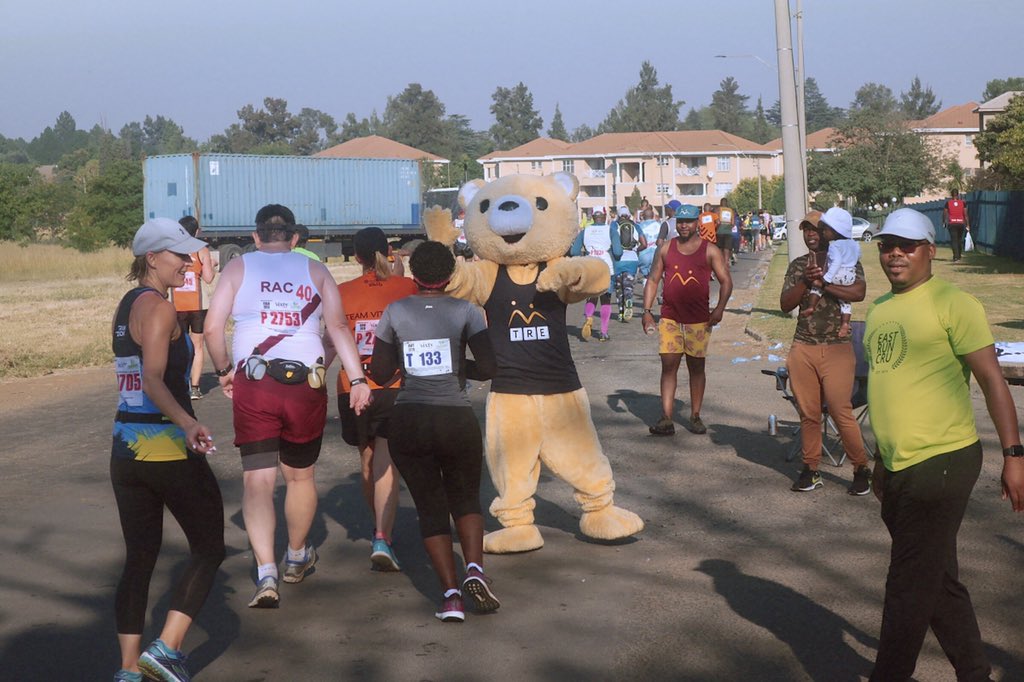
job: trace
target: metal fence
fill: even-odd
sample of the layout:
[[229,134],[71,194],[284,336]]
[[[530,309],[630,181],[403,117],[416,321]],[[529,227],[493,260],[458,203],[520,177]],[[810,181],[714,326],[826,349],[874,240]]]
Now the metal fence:
[[[968,206],[972,238],[977,249],[983,252],[1024,261],[1024,191],[979,191],[966,194],[964,198]],[[919,204],[913,204],[913,208],[926,214],[935,226],[937,243],[950,244],[949,234],[941,220],[946,199]]]

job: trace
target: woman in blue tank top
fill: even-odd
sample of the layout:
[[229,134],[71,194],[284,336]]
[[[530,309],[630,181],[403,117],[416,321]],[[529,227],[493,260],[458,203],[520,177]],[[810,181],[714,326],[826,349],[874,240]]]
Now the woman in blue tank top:
[[[168,288],[181,286],[191,262],[189,254],[207,246],[188,235],[177,222],[161,218],[148,221],[137,231],[133,244],[135,259],[127,279],[139,283],[120,302],[113,323],[113,347],[120,400],[114,424],[110,473],[126,548],[125,564],[115,597],[115,614],[122,661],[114,681],[141,681],[144,675],[156,680],[190,680],[181,647],[185,634],[206,598],[225,553],[223,507],[220,489],[204,455],[215,451],[210,430],[195,418],[190,398],[187,374],[193,353],[191,342],[178,324],[174,306],[166,299]],[[141,647],[149,584],[161,544],[164,507],[169,509],[184,531],[190,547],[190,560],[171,595],[168,615],[160,635],[144,652]]]

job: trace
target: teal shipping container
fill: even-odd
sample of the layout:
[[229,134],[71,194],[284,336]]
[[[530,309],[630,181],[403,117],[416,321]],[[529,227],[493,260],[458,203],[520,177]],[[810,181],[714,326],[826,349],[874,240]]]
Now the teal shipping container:
[[161,217],[177,219],[190,214],[198,218],[205,238],[215,244],[233,242],[242,246],[253,229],[256,211],[268,203],[284,204],[294,212],[297,222],[306,225],[314,239],[341,241],[365,226],[379,226],[394,237],[419,233],[422,199],[419,164],[416,160],[326,158],[206,153],[151,156],[144,160],[144,209],[146,218]]

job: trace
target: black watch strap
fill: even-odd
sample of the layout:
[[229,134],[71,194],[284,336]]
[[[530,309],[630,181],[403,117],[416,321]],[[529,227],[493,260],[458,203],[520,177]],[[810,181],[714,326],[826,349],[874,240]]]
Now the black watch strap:
[[1004,449],[1002,454],[1006,457],[1024,457],[1024,445],[1018,444]]
[[232,371],[232,366],[230,365],[223,369],[215,370],[215,375],[219,377],[223,377],[228,375]]

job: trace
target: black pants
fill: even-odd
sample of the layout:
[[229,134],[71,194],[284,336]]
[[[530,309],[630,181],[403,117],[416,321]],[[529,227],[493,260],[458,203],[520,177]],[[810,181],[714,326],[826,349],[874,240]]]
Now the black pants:
[[985,658],[978,625],[967,589],[959,582],[956,538],[971,491],[980,473],[982,454],[980,442],[962,449],[937,456],[898,472],[887,472],[881,514],[892,538],[891,560],[887,578],[878,656],[871,678],[871,682],[902,682],[911,678],[929,626],[956,671],[958,681],[989,680],[990,669]]
[[389,425],[389,448],[392,459],[408,488],[417,509],[422,537],[451,534],[450,517],[458,518],[467,514],[481,514],[479,496],[483,447],[479,425],[471,407],[441,406],[399,403],[393,408]]
[[111,457],[110,472],[126,548],[125,567],[116,592],[115,609],[118,634],[142,634],[146,615],[149,584],[162,541],[164,506],[169,509],[184,532],[190,548],[190,562],[174,588],[169,608],[195,618],[210,591],[217,570],[225,556],[223,502],[218,484],[205,458],[166,462],[147,462]]
[[953,255],[954,260],[961,260],[965,239],[965,224],[948,224],[947,226],[950,238]]

